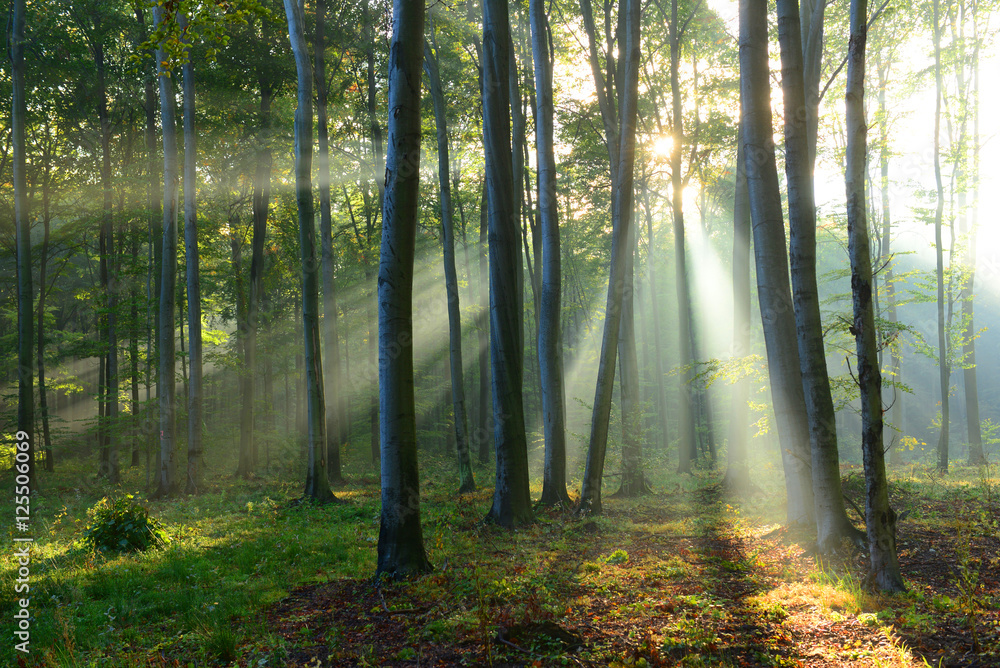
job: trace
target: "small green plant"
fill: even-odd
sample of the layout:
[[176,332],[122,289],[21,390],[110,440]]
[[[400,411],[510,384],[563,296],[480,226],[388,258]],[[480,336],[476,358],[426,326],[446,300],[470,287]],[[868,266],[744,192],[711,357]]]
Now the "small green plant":
[[618,565],[626,563],[629,561],[629,555],[625,550],[617,549],[609,555],[605,560],[609,565]]
[[149,516],[148,510],[136,501],[133,495],[121,495],[110,497],[104,497],[87,511],[91,521],[85,530],[82,542],[85,547],[98,551],[127,552],[144,551],[150,548],[162,546],[169,540],[159,521]]

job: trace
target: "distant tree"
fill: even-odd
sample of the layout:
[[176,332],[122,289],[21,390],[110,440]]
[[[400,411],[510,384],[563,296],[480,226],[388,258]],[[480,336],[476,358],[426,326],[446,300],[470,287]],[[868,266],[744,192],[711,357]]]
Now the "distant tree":
[[25,132],[26,114],[24,49],[26,13],[25,0],[12,0],[10,49],[12,88],[12,140],[17,268],[18,322],[18,441],[27,442],[27,476],[32,490],[38,489],[35,475],[34,404],[32,357],[33,331],[33,301],[30,226],[26,177],[26,149]]
[[[751,308],[750,268],[751,218],[744,150],[741,128],[737,135],[737,153],[733,217],[733,231],[732,275],[734,314],[733,341],[733,357],[742,357],[750,355]],[[741,378],[734,386],[731,399],[728,446],[728,466],[725,478],[727,486],[736,493],[745,493],[751,487],[748,459],[748,429],[750,382],[749,378]]]
[[[173,80],[167,73],[166,65],[168,57],[162,39],[156,53],[159,82],[163,151],[163,176],[162,269],[160,281],[158,332],[159,363],[158,390],[160,446],[159,466],[156,478],[155,497],[172,496],[177,490],[175,452],[176,446],[176,415],[175,338],[174,324],[175,319],[177,267],[177,197],[179,180],[175,113],[175,98]],[[165,8],[153,6],[154,27],[159,27],[164,20]]]
[[941,109],[943,86],[941,47],[941,24],[939,6],[939,0],[933,0],[932,7],[935,85],[934,140],[934,168],[936,183],[937,200],[934,222],[936,256],[938,359],[941,403],[941,425],[937,447],[938,469],[947,473],[949,466],[950,396],[950,354],[946,329],[945,306],[945,283],[943,239],[944,187],[942,178],[940,137]]
[[432,19],[429,41],[424,46],[424,68],[427,74],[435,117],[438,158],[443,254],[449,324],[449,354],[456,451],[459,469],[459,494],[475,491],[476,487],[472,468],[469,443],[468,412],[465,398],[464,375],[462,352],[462,334],[458,279],[455,259],[454,216],[451,188],[451,169],[449,159],[449,143],[446,106],[439,69],[439,55],[434,24]]
[[381,512],[378,548],[377,574],[400,579],[431,570],[422,539],[414,398],[412,309],[413,271],[419,199],[419,176],[421,125],[421,71],[424,53],[424,0],[393,0],[393,28],[389,65],[389,106],[388,145],[379,276],[379,373],[381,468]]
[[847,78],[846,109],[847,146],[846,167],[847,210],[853,310],[853,331],[856,343],[862,414],[862,447],[866,484],[866,499],[865,510],[872,577],[876,586],[883,591],[896,592],[905,591],[896,550],[896,515],[889,504],[883,448],[883,407],[881,395],[881,375],[877,351],[879,335],[875,325],[873,298],[876,289],[873,283],[865,195],[867,148],[867,125],[863,105],[867,27],[867,0],[852,0],[850,16],[850,39]]
[[[197,157],[195,115],[195,75],[193,62],[188,58],[182,69],[184,156],[184,230],[186,262],[190,379],[188,391],[187,468],[185,493],[196,494],[200,480],[199,470],[202,454],[203,395],[201,287],[199,273],[199,259],[197,217]],[[187,24],[186,16],[182,21]]]

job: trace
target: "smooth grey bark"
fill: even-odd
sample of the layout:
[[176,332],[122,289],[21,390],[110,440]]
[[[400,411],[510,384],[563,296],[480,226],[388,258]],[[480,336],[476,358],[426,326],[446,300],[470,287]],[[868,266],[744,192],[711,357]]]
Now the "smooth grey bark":
[[327,416],[327,473],[331,484],[343,483],[340,447],[345,440],[344,421],[344,399],[341,384],[341,370],[338,327],[338,315],[335,280],[330,187],[328,108],[328,95],[326,79],[326,39],[325,32],[327,5],[326,0],[317,0],[315,7],[314,59],[316,80],[318,155],[318,187],[320,198],[320,226],[323,288],[324,332],[325,390]]
[[522,396],[523,374],[523,292],[522,259],[516,210],[511,147],[510,103],[514,97],[509,89],[509,75],[511,42],[508,4],[501,0],[485,0],[483,23],[483,123],[488,209],[490,312],[490,340],[496,469],[494,499],[485,520],[509,528],[534,521],[528,477],[527,444]]
[[803,61],[798,0],[777,0],[778,30],[782,67],[782,86],[784,114],[785,162],[789,216],[789,253],[800,372],[808,421],[818,548],[821,553],[828,553],[839,547],[842,538],[860,539],[860,534],[847,517],[841,488],[835,412],[826,361],[816,270],[816,211],[807,117],[799,116],[798,109],[808,108],[803,77]]
[[639,0],[627,0],[621,7],[624,44],[617,70],[609,59],[609,68],[619,85],[617,110],[608,92],[613,82],[605,80],[599,60],[591,0],[580,0],[589,46],[589,57],[604,126],[612,178],[612,242],[610,275],[587,458],[579,507],[580,513],[602,513],[601,488],[606,454],[612,396],[622,316],[622,305],[628,267],[629,238],[633,215],[634,190],[635,131],[637,114],[641,8]]
[[936,257],[938,356],[941,405],[941,426],[937,448],[939,470],[947,472],[949,464],[950,398],[950,369],[948,343],[946,329],[943,248],[942,230],[944,202],[944,192],[940,159],[940,131],[941,101],[943,89],[941,55],[941,30],[939,12],[939,0],[933,0],[933,37],[935,53],[935,84],[936,88],[934,132],[934,169],[936,181],[937,202],[934,222]]
[[388,148],[378,284],[379,340],[379,376],[381,467],[381,516],[378,549],[377,574],[398,579],[432,570],[423,545],[420,517],[420,498],[414,401],[412,313],[413,271],[419,197],[419,173],[421,130],[421,71],[424,47],[424,0],[395,0],[393,4],[393,30],[389,61],[389,105]]
[[[738,132],[733,221],[732,277],[734,312],[733,343],[733,358],[742,358],[751,354],[751,271],[750,267],[751,217],[745,162],[745,149],[742,142],[742,126]],[[737,381],[733,387],[729,420],[728,445],[728,464],[725,479],[726,486],[736,494],[746,494],[751,488],[748,460],[748,438],[750,379],[746,377]]]
[[297,203],[302,283],[304,351],[308,434],[307,467],[304,499],[319,503],[327,503],[336,500],[329,487],[326,463],[326,417],[320,337],[319,284],[313,199],[311,179],[312,155],[312,71],[305,35],[303,6],[295,0],[284,0],[290,40],[297,71],[297,103],[294,126],[296,199]]
[[675,276],[678,304],[679,364],[683,371],[680,378],[680,392],[681,404],[679,412],[681,429],[679,444],[678,473],[690,473],[693,460],[697,460],[697,437],[695,427],[696,408],[693,383],[692,316],[689,279],[686,260],[681,151],[684,138],[683,113],[679,77],[680,45],[680,28],[678,24],[678,0],[671,0],[670,40],[671,59],[670,64],[671,102],[673,123],[671,132],[672,142],[670,157],[671,181],[671,201],[675,254]]
[[[174,90],[173,80],[166,73],[163,64],[167,57],[161,45],[157,48],[157,67],[159,82],[163,151],[162,264],[159,299],[158,341],[159,353],[158,393],[160,442],[157,484],[153,497],[173,496],[178,490],[175,456],[176,442],[176,417],[175,336],[174,327],[176,303],[177,259],[177,204],[179,183]],[[164,8],[153,7],[154,29],[164,20]]]
[[474,492],[476,487],[471,463],[468,422],[468,412],[465,397],[461,315],[455,252],[454,228],[455,224],[451,191],[449,152],[446,107],[440,78],[435,30],[431,27],[431,40],[435,43],[433,52],[429,43],[424,45],[424,68],[428,76],[435,117],[438,160],[443,254],[449,326],[449,356],[456,454],[459,472],[459,494]]
[[889,503],[884,461],[881,376],[877,350],[879,335],[875,325],[873,302],[873,283],[865,195],[867,148],[867,126],[864,111],[864,88],[867,6],[866,0],[851,0],[849,53],[847,70],[846,117],[847,142],[846,171],[847,211],[853,309],[853,331],[856,343],[862,414],[862,447],[866,484],[866,520],[872,579],[881,591],[900,592],[906,589],[901,576],[895,543],[896,515]]
[[185,240],[190,381],[188,390],[187,459],[186,494],[197,494],[200,481],[200,469],[203,450],[203,384],[201,303],[197,222],[197,156],[195,122],[195,81],[194,66],[190,59],[182,67],[184,158],[184,236]]
[[543,0],[529,0],[529,14],[536,94],[536,144],[538,199],[541,240],[541,290],[538,321],[538,353],[542,402],[542,413],[545,448],[541,505],[568,506],[570,500],[567,489],[566,472],[565,400],[561,322],[561,256],[558,211],[557,168],[554,152],[553,48],[552,37]]
[[740,79],[744,154],[753,228],[753,241],[759,302],[767,354],[770,383],[784,470],[787,496],[787,519],[790,524],[811,523],[814,518],[808,428],[800,371],[781,203],[773,142],[767,40],[767,6],[765,0],[740,0]]
[[12,89],[12,140],[17,273],[18,325],[18,377],[17,442],[26,444],[27,463],[23,471],[19,467],[17,472],[28,476],[28,486],[33,491],[39,489],[35,475],[34,404],[32,357],[33,329],[33,298],[31,262],[30,220],[28,206],[26,175],[26,110],[24,53],[26,0],[13,0],[11,8],[10,48]]

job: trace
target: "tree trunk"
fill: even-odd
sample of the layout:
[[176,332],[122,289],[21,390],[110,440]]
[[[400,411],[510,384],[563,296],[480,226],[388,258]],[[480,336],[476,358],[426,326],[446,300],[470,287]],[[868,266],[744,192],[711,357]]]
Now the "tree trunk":
[[938,353],[941,408],[941,426],[937,449],[939,470],[947,472],[949,467],[950,391],[950,364],[945,319],[945,297],[942,229],[944,202],[944,193],[940,160],[940,131],[941,101],[943,88],[942,75],[940,33],[939,0],[933,0],[933,7],[936,97],[935,107],[934,144],[934,167],[937,189],[937,203],[935,217],[935,234],[937,285],[937,311]]
[[966,255],[965,262],[967,279],[962,291],[962,312],[965,325],[963,356],[968,367],[964,369],[964,378],[969,449],[969,464],[978,466],[986,463],[983,445],[979,406],[975,343],[975,324],[973,299],[976,270],[976,239],[978,223],[980,142],[979,135],[979,42],[978,3],[972,6],[973,16],[973,49],[972,98],[971,102],[973,117],[971,182],[972,186],[971,222],[966,241]]
[[[751,214],[745,164],[742,124],[738,136],[733,223],[733,238],[732,275],[734,310],[733,345],[733,358],[742,358],[751,354],[751,279],[750,262]],[[738,380],[733,387],[729,420],[728,453],[728,466],[725,478],[726,486],[736,494],[741,495],[748,493],[751,488],[748,461],[748,438],[750,379],[746,377]]]
[[501,0],[485,0],[483,24],[483,107],[489,217],[490,326],[496,479],[493,503],[486,520],[510,528],[533,521],[528,475],[527,446],[522,398],[523,366],[523,282],[518,220],[516,216],[510,129],[510,102],[516,91],[510,91],[508,73],[511,43],[508,4]]
[[[382,211],[386,180],[383,162],[383,148],[382,131],[378,118],[378,108],[376,98],[375,65],[374,60],[375,34],[373,23],[369,15],[369,3],[362,3],[363,13],[363,22],[366,27],[367,107],[371,141],[374,155],[373,174],[378,196],[376,211]],[[377,387],[370,395],[369,412],[369,420],[371,437],[370,446],[373,465],[380,459],[379,391]],[[367,312],[369,327],[368,338],[369,368],[373,369],[378,355],[376,321],[373,305],[376,300],[376,295],[367,301]],[[365,281],[367,285],[374,285],[374,277],[370,262],[366,256]],[[370,248],[374,240],[375,231],[372,216],[368,218],[367,241]]]
[[14,194],[14,212],[16,237],[18,314],[18,397],[17,426],[18,454],[25,452],[26,462],[18,458],[17,474],[26,475],[28,488],[33,491],[38,489],[35,473],[34,408],[32,361],[33,327],[33,298],[31,260],[30,221],[28,207],[26,176],[26,106],[24,74],[25,12],[25,0],[12,0],[10,49],[12,89],[12,139]]
[[389,100],[388,151],[378,286],[379,316],[379,394],[382,419],[380,423],[381,463],[381,516],[378,549],[377,574],[400,578],[431,571],[422,540],[414,397],[412,316],[413,271],[419,199],[419,175],[421,124],[421,69],[424,39],[424,0],[395,0],[393,8],[393,30],[389,64]]
[[[195,126],[195,79],[193,63],[189,60],[183,65],[183,104],[184,158],[184,230],[185,239],[190,380],[188,392],[188,413],[187,476],[185,492],[189,494],[197,494],[200,481],[200,469],[202,455],[203,405],[202,338],[196,191],[197,193],[197,156]],[[187,23],[185,16],[182,25]]]
[[902,448],[896,440],[894,432],[902,433],[902,394],[897,387],[901,380],[901,368],[900,343],[896,337],[897,312],[891,241],[892,227],[890,204],[889,158],[890,154],[889,146],[888,111],[886,100],[886,77],[888,66],[883,67],[880,62],[877,69],[879,90],[879,111],[878,115],[880,155],[879,154],[882,227],[880,254],[881,261],[885,263],[885,276],[884,281],[887,303],[887,317],[894,339],[890,345],[893,386],[891,406],[891,421],[892,429],[887,430],[885,447],[890,454],[890,463],[895,464],[901,463]]
[[231,265],[233,270],[235,289],[235,312],[236,320],[237,352],[243,360],[243,368],[237,370],[238,392],[240,399],[238,464],[236,474],[240,478],[247,479],[254,473],[253,443],[254,437],[254,390],[253,373],[247,366],[252,355],[250,333],[252,329],[248,316],[248,301],[243,277],[242,260],[242,244],[238,216],[232,215],[229,219],[231,252]]
[[767,44],[767,6],[765,0],[740,0],[740,45],[742,122],[745,163],[753,225],[753,240],[759,300],[767,355],[773,403],[784,468],[787,497],[787,519],[791,524],[812,522],[814,516],[808,429],[795,330],[781,202],[774,153]]
[[636,228],[633,223],[629,228],[628,247],[622,305],[621,328],[618,345],[621,398],[622,434],[622,465],[620,489],[614,495],[620,497],[634,497],[651,492],[644,475],[642,447],[641,402],[639,394],[639,374],[635,336],[634,287],[636,244]]
[[99,271],[105,311],[102,318],[103,324],[102,338],[108,344],[104,385],[99,391],[104,407],[104,417],[99,428],[101,447],[99,474],[113,484],[119,482],[119,473],[117,451],[119,441],[115,424],[118,413],[118,358],[117,354],[116,289],[110,270],[110,266],[114,252],[112,207],[113,199],[111,164],[111,130],[107,104],[106,71],[103,43],[95,42],[92,46],[98,81],[98,100],[97,109],[100,127],[102,161],[101,166],[101,182],[103,198],[103,211],[100,233],[100,260]]
[[328,107],[325,49],[326,0],[317,0],[315,7],[316,17],[314,55],[317,94],[318,170],[318,180],[320,200],[320,226],[322,265],[324,319],[324,350],[327,408],[327,461],[328,477],[331,484],[341,484],[343,480],[340,451],[345,435],[343,427],[343,406],[335,281],[330,186]]
[[650,296],[650,310],[652,317],[653,330],[654,369],[657,397],[656,404],[659,428],[661,451],[666,452],[670,443],[670,438],[668,414],[668,404],[664,379],[664,368],[662,348],[660,340],[660,308],[655,267],[655,243],[653,227],[653,219],[647,179],[642,181],[642,202],[646,223],[648,248],[647,257],[647,279]]
[[628,266],[630,227],[632,223],[634,194],[633,190],[635,141],[635,127],[637,114],[640,43],[640,3],[636,0],[629,0],[619,8],[626,15],[620,20],[624,29],[624,49],[616,79],[620,82],[617,115],[612,107],[598,59],[593,17],[590,0],[581,0],[590,49],[590,60],[605,129],[605,138],[609,154],[613,187],[612,198],[612,242],[610,276],[587,459],[581,493],[580,512],[602,513],[601,489],[606,450],[618,344],[622,315],[622,304]]
[[679,409],[681,428],[679,444],[679,458],[678,473],[691,473],[691,462],[697,458],[697,437],[695,429],[695,406],[693,392],[692,311],[690,293],[690,285],[686,264],[681,151],[684,138],[683,129],[683,113],[679,80],[680,40],[678,21],[678,0],[672,0],[670,31],[671,54],[670,71],[673,121],[672,134],[672,144],[670,156],[673,229],[674,233],[676,284],[678,304],[679,344],[679,364],[683,371],[680,376],[680,395],[682,400]]
[[541,288],[537,344],[542,398],[542,412],[545,446],[541,505],[569,505],[570,499],[567,491],[566,468],[565,402],[561,321],[561,256],[558,214],[557,167],[554,152],[554,120],[552,38],[543,0],[530,0],[529,9],[536,92],[536,147],[538,171],[538,200],[542,241]]
[[461,315],[455,258],[454,221],[451,192],[449,154],[445,100],[440,80],[435,32],[432,25],[431,36],[435,50],[427,43],[424,48],[424,68],[428,75],[436,122],[444,267],[449,325],[451,391],[454,416],[454,432],[460,483],[459,494],[476,491],[469,449],[468,430],[468,416],[465,397],[462,351],[462,338]]
[[312,152],[312,73],[308,50],[304,35],[304,9],[296,0],[283,0],[297,73],[297,105],[294,124],[295,148],[295,174],[301,260],[305,378],[307,394],[308,457],[304,498],[317,503],[327,503],[335,500],[329,486],[326,471],[326,422],[319,317],[319,284],[316,257],[313,197],[311,182]]
[[846,111],[847,146],[846,179],[849,247],[852,275],[853,331],[855,335],[862,411],[862,446],[866,483],[866,520],[872,575],[875,585],[883,591],[894,592],[906,591],[900,572],[895,543],[896,515],[889,503],[884,461],[881,380],[877,351],[878,335],[875,324],[872,296],[874,291],[865,205],[865,188],[867,148],[867,128],[863,106],[867,8],[867,0],[852,0],[850,19],[851,30],[847,76]]
[[847,518],[841,487],[835,415],[826,361],[816,273],[816,211],[807,121],[796,112],[807,106],[803,76],[803,59],[798,0],[778,0],[778,27],[782,66],[782,88],[784,103],[785,160],[789,214],[789,250],[800,372],[808,421],[818,548],[824,554],[837,549],[843,537],[860,539],[860,534]]
[[[163,64],[167,58],[162,42],[157,51],[164,158],[163,182],[163,216],[162,267],[160,286],[158,331],[159,362],[158,387],[160,450],[155,497],[173,496],[177,491],[175,452],[176,413],[175,350],[174,322],[175,318],[177,267],[177,223],[178,161],[176,139],[175,103],[173,80],[166,74]],[[158,27],[164,19],[164,8],[153,7],[154,26]]]
[[42,444],[45,455],[44,469],[49,472],[54,472],[54,463],[51,446],[47,395],[45,381],[45,341],[44,316],[45,312],[47,259],[50,236],[51,213],[50,209],[52,176],[51,171],[52,162],[50,154],[43,155],[44,165],[42,207],[43,239],[39,256],[39,293],[37,309],[37,367],[39,399],[43,437]]
[[491,393],[489,322],[489,308],[488,221],[487,185],[484,179],[480,205],[480,233],[477,248],[479,276],[478,286],[479,294],[479,310],[476,316],[479,371],[479,402],[480,408],[479,423],[476,430],[478,445],[478,459],[481,464],[488,463],[492,442],[490,435]]

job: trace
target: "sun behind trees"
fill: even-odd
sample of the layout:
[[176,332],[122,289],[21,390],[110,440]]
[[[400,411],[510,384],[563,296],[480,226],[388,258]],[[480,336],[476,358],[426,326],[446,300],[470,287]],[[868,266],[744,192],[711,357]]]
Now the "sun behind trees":
[[[136,494],[177,525],[180,542],[220,521],[226,530],[211,537],[227,590],[267,576],[267,596],[239,610],[260,612],[300,586],[337,574],[341,607],[361,615],[422,616],[428,590],[464,610],[439,630],[415,629],[413,638],[479,633],[475,652],[535,652],[539,633],[570,654],[599,641],[568,621],[605,595],[588,588],[603,579],[624,590],[640,581],[672,627],[643,616],[650,637],[631,656],[738,660],[714,649],[762,612],[733,593],[784,558],[798,577],[862,583],[954,618],[980,649],[992,588],[1000,383],[996,350],[999,234],[977,222],[994,185],[989,137],[1000,122],[980,114],[980,68],[993,61],[995,11],[976,2],[927,0],[914,13],[883,5],[756,1],[580,3],[261,0],[182,2],[12,4],[9,70],[11,121],[0,128],[0,202],[5,208],[0,354],[4,377],[2,462],[40,494],[38,528],[51,526],[53,571],[80,564],[86,585],[72,589],[123,614],[174,605],[101,594],[106,562],[80,563],[55,507],[78,519],[103,499]],[[729,606],[713,640],[693,641],[675,615],[719,606],[680,598],[668,575],[676,572]],[[150,558],[144,577],[203,572],[177,550]],[[955,517],[954,532],[922,539],[905,518]],[[370,594],[342,578],[372,578],[418,581]],[[47,613],[68,594],[48,578],[35,603]],[[928,562],[956,564],[927,591]],[[215,635],[229,620],[221,615],[197,633]],[[572,577],[589,592],[585,602],[568,594]],[[750,547],[771,550],[758,565],[744,555]],[[70,637],[39,620],[41,638]],[[503,570],[501,557],[542,579]],[[290,565],[284,582],[265,560]]]

